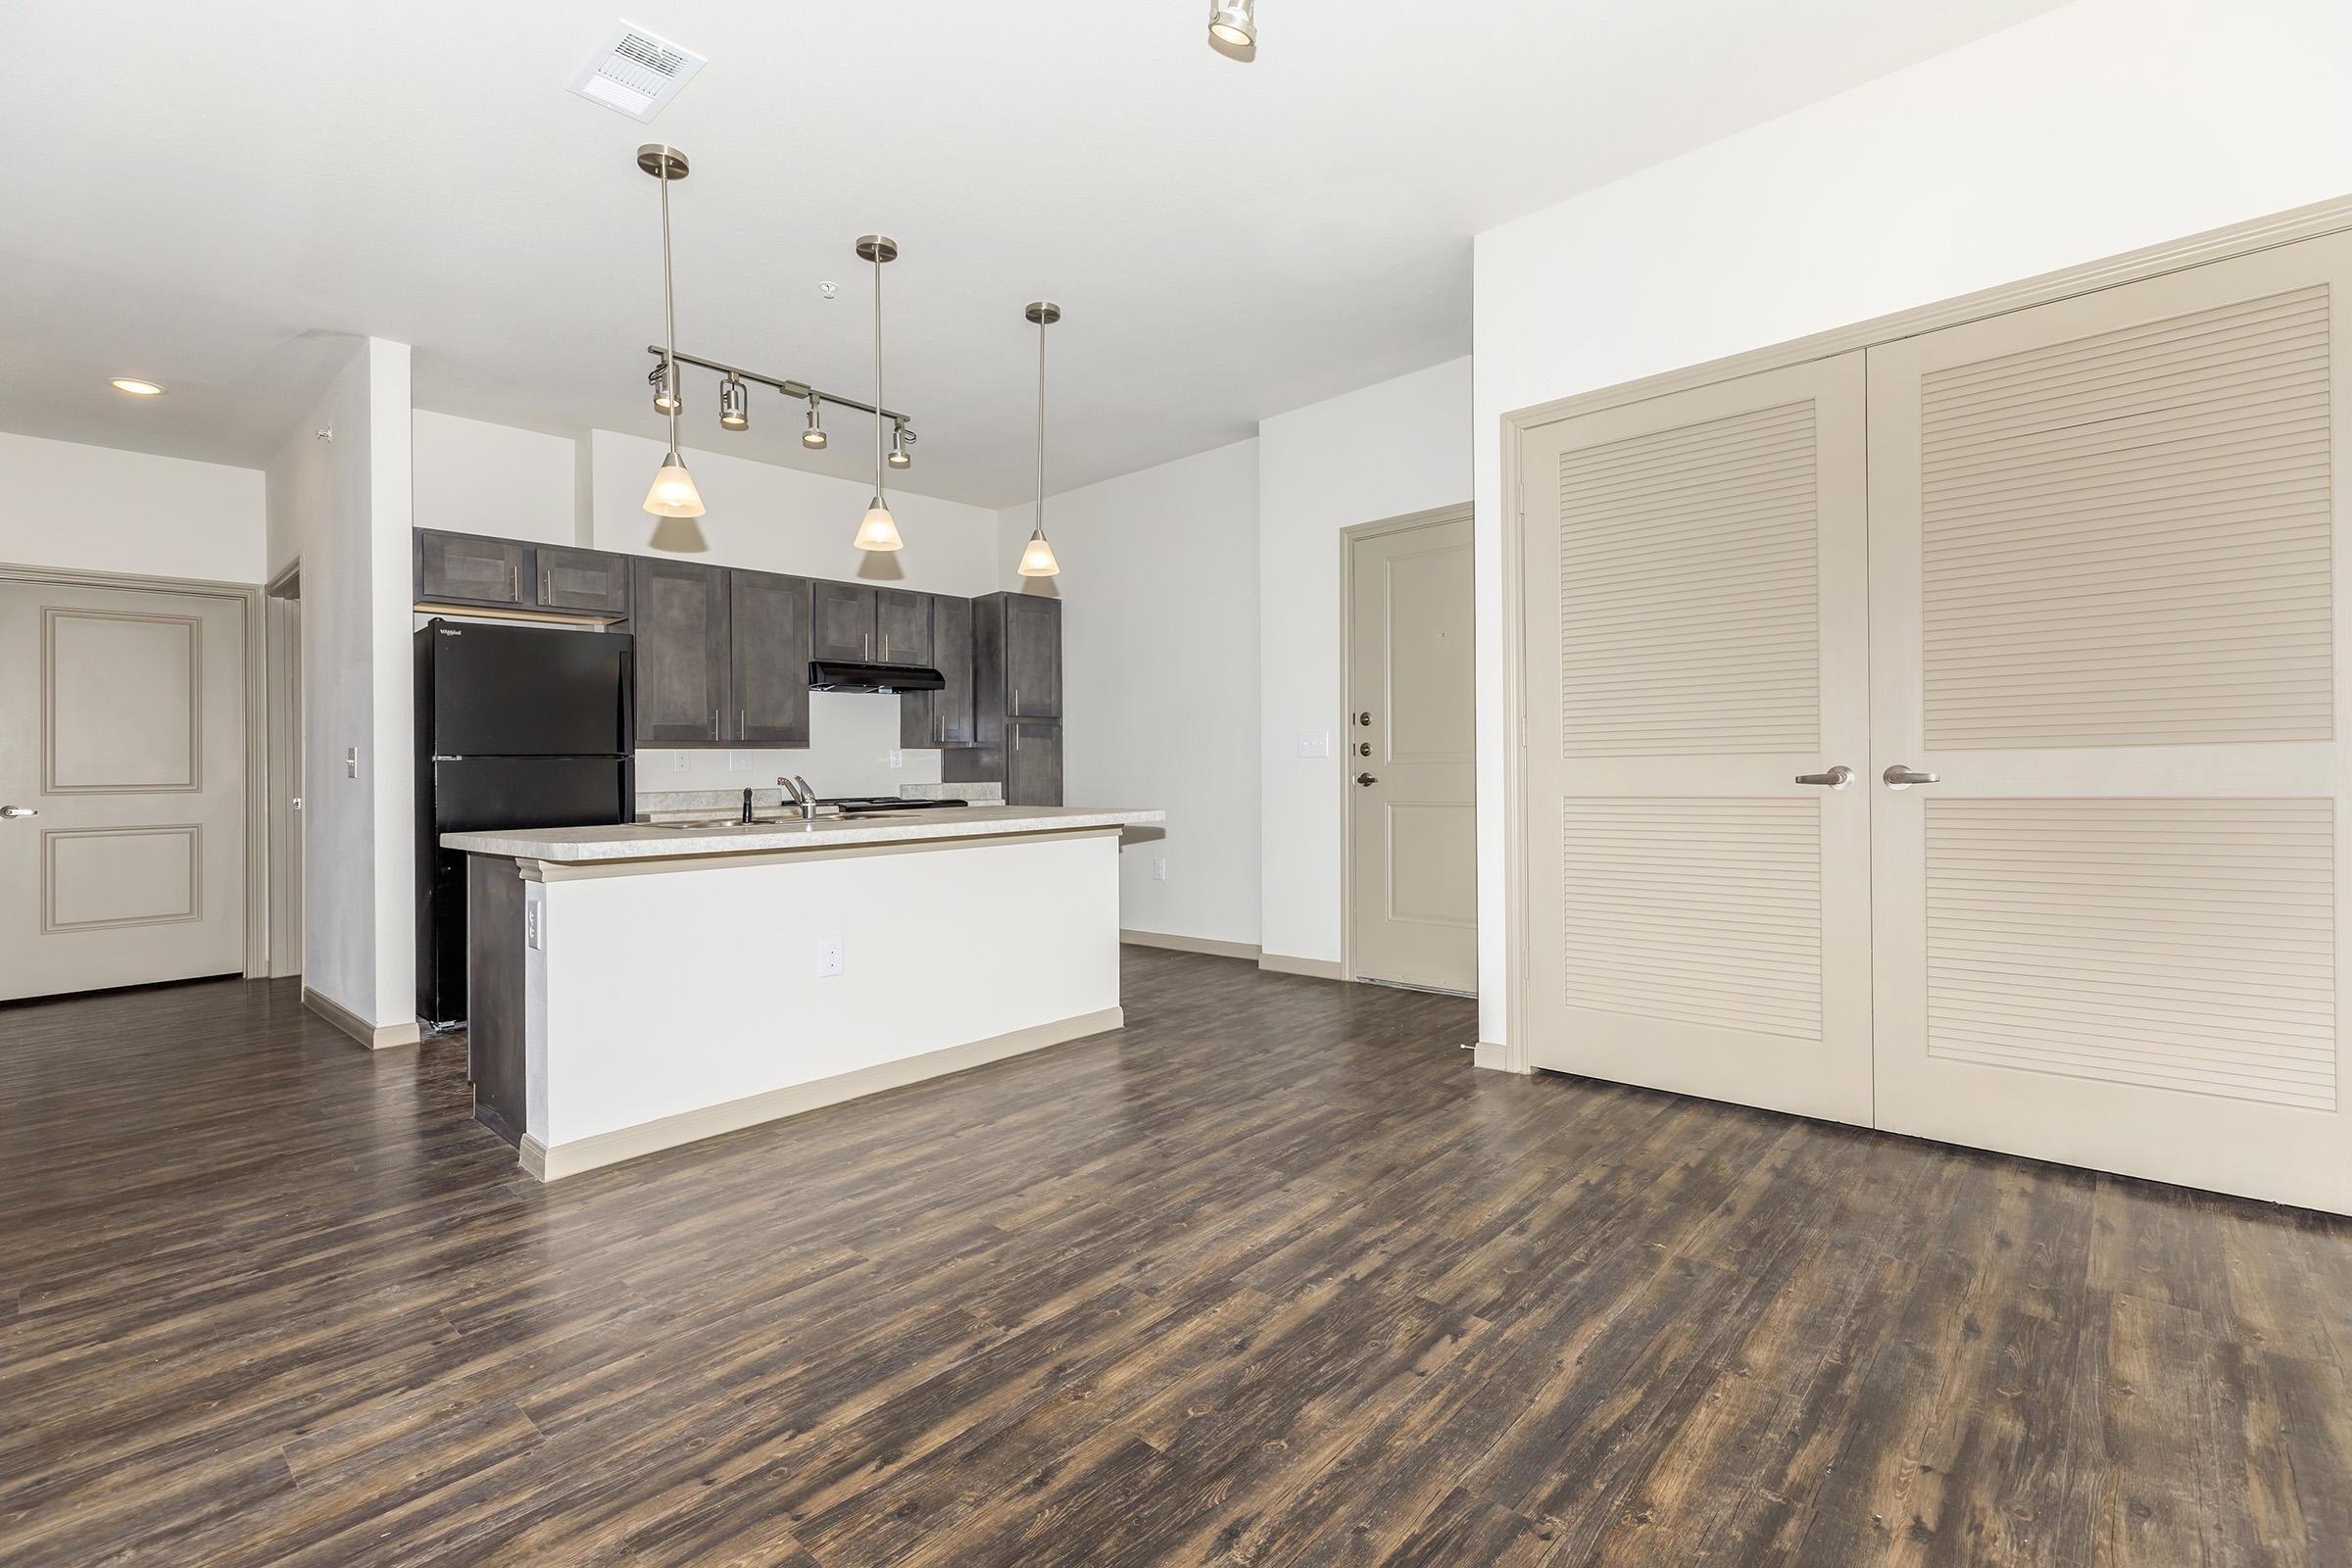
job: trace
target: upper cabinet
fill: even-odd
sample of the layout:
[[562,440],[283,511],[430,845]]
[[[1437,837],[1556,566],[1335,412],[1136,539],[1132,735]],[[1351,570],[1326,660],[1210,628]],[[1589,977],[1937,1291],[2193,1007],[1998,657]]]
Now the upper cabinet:
[[610,553],[572,548],[539,546],[535,551],[536,607],[543,609],[626,616],[629,612],[631,575],[628,557]]
[[1011,718],[1058,718],[1061,714],[1061,648],[1060,604],[1057,599],[1010,593],[1003,597],[1005,621],[1004,648],[1006,715]]
[[927,596],[928,662],[939,670],[946,684],[941,690],[906,693],[902,697],[901,746],[921,749],[970,746],[974,741],[973,615],[971,600],[947,596]]
[[526,604],[530,546],[516,541],[429,531],[416,534],[415,553],[415,591],[418,602],[518,607]]
[[431,530],[417,530],[414,548],[414,590],[417,603],[492,609],[546,611],[609,620],[626,618],[630,611],[630,558],[611,553]]
[[809,744],[810,696],[808,667],[811,655],[812,583],[806,578],[738,570],[730,571],[731,669],[734,722],[727,738],[749,745],[804,747]]
[[931,622],[932,596],[900,590],[875,590],[876,621],[875,656],[877,662],[919,665],[931,664],[933,642]]
[[721,744],[728,738],[730,665],[732,653],[728,573],[721,568],[689,562],[636,558],[633,563],[637,740],[640,745]]
[[824,580],[812,583],[812,658],[826,661],[868,662],[875,658],[876,606],[874,589],[862,584]]

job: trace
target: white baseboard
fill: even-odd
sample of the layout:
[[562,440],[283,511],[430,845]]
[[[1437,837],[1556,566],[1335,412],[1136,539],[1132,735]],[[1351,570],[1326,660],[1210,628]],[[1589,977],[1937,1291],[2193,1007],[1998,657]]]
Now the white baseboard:
[[1056,1021],[667,1116],[550,1147],[527,1133],[519,1145],[519,1163],[525,1172],[542,1181],[553,1181],[662,1151],[1123,1027],[1123,1008],[1116,1006]]
[[1513,1063],[1508,1048],[1503,1044],[1481,1041],[1475,1044],[1473,1051],[1475,1067],[1526,1075],[1532,1072],[1531,1068]]
[[1123,944],[1174,951],[1239,958],[1254,962],[1260,959],[1260,950],[1257,945],[1138,930],[1121,929],[1120,940]]
[[1275,972],[1336,981],[1344,978],[1342,964],[1336,960],[1322,960],[1292,956],[1268,953],[1260,953],[1257,962],[1260,969]]
[[363,1046],[372,1050],[419,1044],[420,1028],[414,1019],[387,1025],[375,1025],[306,985],[301,992],[303,1005]]

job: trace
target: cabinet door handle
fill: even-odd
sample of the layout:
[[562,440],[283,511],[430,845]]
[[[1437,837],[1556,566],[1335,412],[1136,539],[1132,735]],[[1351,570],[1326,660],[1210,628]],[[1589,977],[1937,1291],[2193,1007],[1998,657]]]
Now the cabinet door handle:
[[518,567],[511,564],[507,567],[508,594],[510,601],[519,603]]
[[543,605],[552,599],[552,567],[543,567],[541,573],[539,595]]
[[748,739],[748,710],[739,708],[738,728],[735,739]]
[[890,658],[890,651],[891,647],[890,640],[887,634],[883,634],[881,641],[881,652],[880,657],[883,662],[888,662]]

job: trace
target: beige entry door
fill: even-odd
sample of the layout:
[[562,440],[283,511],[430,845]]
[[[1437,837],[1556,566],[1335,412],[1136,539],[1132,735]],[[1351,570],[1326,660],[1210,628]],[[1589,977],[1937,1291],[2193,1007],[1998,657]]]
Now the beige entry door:
[[246,930],[244,609],[233,599],[0,580],[0,806],[10,813],[0,819],[0,1000],[244,971]]
[[1523,519],[1525,1027],[1532,1065],[1856,1123],[1871,1120],[1868,717],[1863,358],[1853,354],[1581,416],[1525,432],[1520,450]]
[[[1872,349],[1870,356],[1878,1098],[1884,1128],[2338,1211],[2352,1210],[2352,1135],[2343,1083],[2346,732],[2347,507],[2339,483],[2351,388],[2352,245],[2329,237]],[[1897,764],[1936,778],[1897,792],[1880,776]]]
[[1460,514],[1400,527],[1370,526],[1348,535],[1349,720],[1345,728],[1348,811],[1349,959],[1351,977],[1469,994],[1477,987],[1474,610],[1471,520],[1466,510]]

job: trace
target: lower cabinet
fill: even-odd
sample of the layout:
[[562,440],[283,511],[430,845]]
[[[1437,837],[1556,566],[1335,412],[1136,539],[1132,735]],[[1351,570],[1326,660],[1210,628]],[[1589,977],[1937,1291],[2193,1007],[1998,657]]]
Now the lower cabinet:
[[639,558],[633,562],[633,631],[636,641],[636,731],[639,745],[716,745],[727,739],[727,704],[732,645],[728,573],[721,568],[691,563]]
[[1063,793],[1062,735],[1059,721],[1012,720],[1005,725],[1004,792],[1006,805],[1060,807]]

